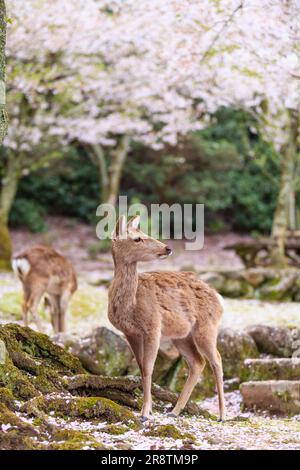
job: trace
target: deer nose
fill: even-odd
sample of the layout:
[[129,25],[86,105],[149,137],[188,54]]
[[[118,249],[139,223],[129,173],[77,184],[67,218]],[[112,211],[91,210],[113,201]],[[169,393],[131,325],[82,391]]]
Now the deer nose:
[[172,249],[167,246],[166,249],[167,256],[168,255],[172,254]]

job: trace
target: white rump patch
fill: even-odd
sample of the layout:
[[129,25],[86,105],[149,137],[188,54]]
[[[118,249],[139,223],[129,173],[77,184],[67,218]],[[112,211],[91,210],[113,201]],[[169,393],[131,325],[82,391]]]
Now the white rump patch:
[[21,276],[20,275],[25,277],[28,273],[29,272],[31,267],[29,261],[25,258],[20,258],[16,259],[13,259],[12,262],[12,266],[13,270],[17,276]]
[[220,303],[224,312],[225,309],[225,302],[223,297],[218,293],[217,292],[217,296]]

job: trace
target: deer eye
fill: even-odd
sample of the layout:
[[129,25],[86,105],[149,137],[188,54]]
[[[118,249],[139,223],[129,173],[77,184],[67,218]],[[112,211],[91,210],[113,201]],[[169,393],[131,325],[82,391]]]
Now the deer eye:
[[135,242],[139,242],[142,240],[140,239],[142,238],[138,237],[134,239]]

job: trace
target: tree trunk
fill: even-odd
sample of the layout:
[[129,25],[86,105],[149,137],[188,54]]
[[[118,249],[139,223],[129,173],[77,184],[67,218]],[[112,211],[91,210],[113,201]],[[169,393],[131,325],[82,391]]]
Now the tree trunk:
[[291,231],[295,231],[297,229],[296,212],[296,195],[295,182],[294,180],[294,184],[289,196],[289,217],[288,226]]
[[109,181],[106,161],[103,149],[99,144],[95,144],[91,146],[91,150],[89,153],[91,159],[98,169],[99,183],[100,195],[100,199],[101,203],[105,202],[106,193],[107,193],[109,185]]
[[98,144],[92,145],[88,152],[93,162],[97,165],[99,174],[99,185],[101,189],[101,203],[108,203],[114,205],[116,205],[117,200],[120,188],[120,183],[122,175],[122,172],[129,148],[130,140],[129,136],[123,136],[117,146],[112,152],[113,153],[107,163],[102,147]]
[[[7,124],[5,90],[5,55],[6,33],[6,13],[5,2],[4,0],[0,0],[0,144],[1,146],[7,130]],[[8,227],[8,212],[5,213],[5,207],[0,207],[0,269],[6,269],[10,267],[11,245]],[[2,188],[1,193],[3,192],[4,188]],[[4,201],[6,198],[4,195]],[[1,198],[2,200],[2,193]]]
[[127,155],[129,149],[130,139],[127,135],[122,137],[120,142],[116,149],[113,152],[111,160],[109,166],[108,170],[109,180],[109,186],[104,198],[104,202],[116,205],[117,199],[119,194],[121,178],[124,165]]
[[12,248],[11,243],[8,226],[9,214],[14,201],[18,185],[19,175],[19,159],[10,154],[9,153],[7,160],[4,176],[2,180],[0,196],[0,269],[10,269],[11,263]]
[[2,143],[7,130],[7,120],[5,104],[6,104],[5,93],[5,55],[6,33],[6,13],[5,2],[4,0],[0,0],[0,146]]
[[289,140],[283,151],[281,163],[281,168],[280,185],[276,209],[273,220],[272,233],[272,239],[274,240],[275,244],[271,254],[271,258],[272,264],[278,267],[282,267],[286,266],[285,247],[287,232],[290,222],[294,225],[294,215],[290,214],[292,209],[294,212],[295,184],[295,173],[297,154],[297,149],[298,125],[299,119],[298,114],[290,112]]

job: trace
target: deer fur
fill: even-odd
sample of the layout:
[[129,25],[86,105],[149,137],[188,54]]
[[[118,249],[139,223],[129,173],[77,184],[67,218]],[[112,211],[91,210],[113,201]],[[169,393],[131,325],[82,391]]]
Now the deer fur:
[[66,331],[66,312],[70,298],[77,288],[77,282],[75,270],[70,262],[51,247],[39,245],[30,248],[15,256],[12,260],[12,266],[14,271],[22,283],[23,291],[23,300],[22,309],[24,325],[28,326],[31,314],[35,323],[41,332],[42,328],[41,322],[38,313],[38,307],[41,299],[46,293],[45,302],[45,306],[49,307],[52,325],[55,332],[62,332]]
[[149,272],[137,274],[137,262],[164,258],[171,254],[170,247],[148,236],[138,229],[139,217],[132,218],[126,226],[125,218],[121,217],[116,225],[112,242],[112,252],[115,269],[114,278],[110,287],[108,313],[109,319],[116,328],[123,332],[129,343],[137,361],[142,377],[144,400],[142,411],[142,420],[148,419],[152,410],[151,389],[152,373],[162,337],[170,339],[188,363],[189,375],[172,414],[176,416],[183,410],[205,366],[205,359],[209,362],[214,374],[219,400],[219,419],[223,419],[225,410],[224,403],[222,361],[216,345],[217,341],[218,327],[223,311],[221,296],[212,288],[198,278],[195,273],[185,272]]

